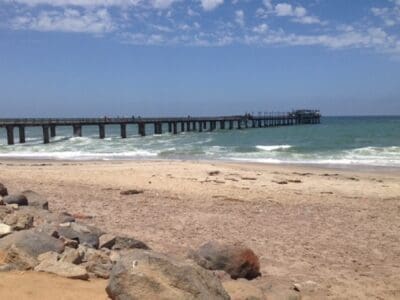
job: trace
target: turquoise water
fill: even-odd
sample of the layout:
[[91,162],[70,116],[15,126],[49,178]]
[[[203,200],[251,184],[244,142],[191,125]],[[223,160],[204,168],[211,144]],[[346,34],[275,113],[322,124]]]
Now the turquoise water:
[[[194,159],[243,161],[273,163],[295,163],[349,165],[400,166],[400,117],[324,117],[320,125],[308,125],[240,130],[217,130],[213,132],[196,133],[192,132],[173,135],[167,133],[160,135],[152,135],[153,130],[151,126],[147,126],[148,136],[138,138],[136,126],[128,126],[128,139],[119,138],[119,126],[107,126],[106,140],[99,140],[98,135],[98,129],[94,126],[83,127],[83,138],[72,138],[72,129],[68,127],[57,127],[57,137],[48,145],[42,144],[41,128],[29,128],[26,133],[27,143],[10,146],[6,145],[5,130],[0,128],[0,157],[9,158],[65,159],[80,160],[102,159],[106,160],[119,159]],[[18,140],[18,133],[16,129],[16,143]],[[163,131],[168,131],[164,126]]]

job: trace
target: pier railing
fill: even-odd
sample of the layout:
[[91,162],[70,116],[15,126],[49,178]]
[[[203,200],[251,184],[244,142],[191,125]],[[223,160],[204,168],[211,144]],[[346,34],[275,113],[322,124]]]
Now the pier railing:
[[78,118],[14,118],[0,119],[0,127],[6,128],[7,134],[7,140],[9,145],[14,144],[14,131],[18,127],[20,143],[25,143],[25,127],[42,127],[43,131],[43,139],[44,143],[49,143],[51,137],[56,137],[56,126],[72,126],[74,136],[82,136],[82,126],[99,126],[99,136],[101,139],[105,138],[105,125],[120,125],[121,131],[121,138],[127,138],[127,125],[133,124],[138,126],[138,134],[142,136],[146,136],[146,125],[152,124],[154,129],[155,134],[163,134],[163,125],[168,124],[168,132],[175,134],[186,131],[212,131],[217,129],[227,129],[258,128],[282,126],[306,124],[319,124],[321,116],[319,110],[297,110],[288,113],[276,114],[253,115],[251,114],[227,116],[205,117],[151,117],[143,118],[138,116],[126,117]]

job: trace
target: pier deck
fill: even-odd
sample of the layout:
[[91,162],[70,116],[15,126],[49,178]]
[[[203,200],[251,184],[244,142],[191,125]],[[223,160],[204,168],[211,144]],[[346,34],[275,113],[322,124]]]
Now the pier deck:
[[127,138],[127,125],[137,125],[139,136],[146,136],[146,125],[153,124],[154,134],[163,134],[163,124],[168,124],[168,132],[175,134],[186,131],[212,131],[218,129],[229,129],[258,128],[282,126],[309,124],[319,124],[321,115],[318,110],[298,110],[289,113],[274,115],[268,115],[256,116],[248,114],[244,115],[211,117],[178,117],[144,118],[137,117],[125,118],[110,118],[106,117],[102,118],[28,118],[0,119],[0,128],[5,128],[7,133],[7,141],[9,145],[14,144],[14,130],[18,128],[20,143],[25,143],[25,127],[42,127],[43,131],[43,143],[49,143],[51,138],[56,136],[56,126],[72,126],[72,131],[74,136],[82,136],[82,126],[98,126],[99,130],[99,138],[105,138],[105,125],[120,125],[121,131],[121,138]]

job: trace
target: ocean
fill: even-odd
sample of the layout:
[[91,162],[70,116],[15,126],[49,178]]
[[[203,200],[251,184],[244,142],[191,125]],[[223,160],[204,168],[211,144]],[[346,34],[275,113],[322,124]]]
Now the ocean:
[[[139,137],[136,125],[128,125],[128,139],[121,139],[119,126],[106,126],[106,139],[99,140],[97,126],[83,126],[83,137],[72,137],[72,127],[57,127],[57,137],[52,140],[50,144],[44,145],[42,141],[41,128],[27,128],[25,144],[6,145],[5,129],[0,128],[0,158],[52,159],[57,160],[115,160],[160,159],[217,160],[268,163],[293,163],[297,164],[354,165],[381,166],[400,167],[400,117],[322,117],[321,124],[235,130],[218,130],[211,132],[186,132],[175,135],[167,133],[160,135],[154,135],[152,126],[147,126],[147,137]],[[16,142],[18,142],[18,130],[15,130]],[[167,128],[163,127],[163,132],[167,132]]]

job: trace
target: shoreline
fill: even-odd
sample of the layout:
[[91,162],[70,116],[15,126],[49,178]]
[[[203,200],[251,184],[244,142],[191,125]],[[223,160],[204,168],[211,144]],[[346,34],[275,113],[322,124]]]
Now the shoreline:
[[118,164],[127,163],[154,162],[178,162],[216,164],[239,165],[259,166],[299,168],[321,169],[356,172],[387,172],[400,173],[400,166],[387,166],[379,165],[357,164],[346,164],[306,163],[284,162],[270,163],[272,162],[260,162],[239,160],[207,159],[190,159],[168,158],[158,158],[150,159],[152,158],[124,159],[65,159],[43,158],[28,158],[0,157],[0,165],[12,162],[13,163],[72,163],[90,164],[93,163],[97,164],[102,163]]

